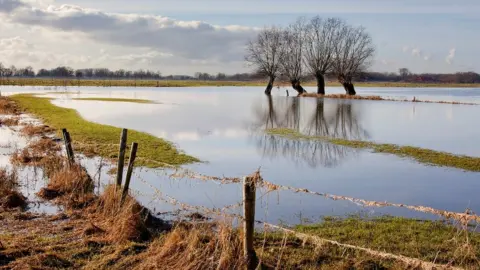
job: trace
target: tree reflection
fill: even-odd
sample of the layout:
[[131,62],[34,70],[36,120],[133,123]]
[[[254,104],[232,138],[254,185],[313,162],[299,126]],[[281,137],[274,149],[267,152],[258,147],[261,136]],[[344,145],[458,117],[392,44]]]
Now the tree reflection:
[[330,137],[352,140],[363,140],[369,137],[368,133],[362,126],[359,120],[359,115],[355,113],[353,102],[331,102],[326,106],[324,99],[317,99],[313,105],[310,100],[299,98],[274,99],[270,96],[267,96],[266,108],[261,106],[255,107],[254,121],[251,126],[254,131],[258,131],[254,137],[257,148],[264,157],[274,158],[282,156],[291,160],[297,164],[306,164],[311,167],[333,167],[339,165],[347,156],[355,154],[357,150],[347,147],[336,145],[323,140],[305,140],[293,139],[264,133],[264,129],[279,128],[287,128],[309,136]]

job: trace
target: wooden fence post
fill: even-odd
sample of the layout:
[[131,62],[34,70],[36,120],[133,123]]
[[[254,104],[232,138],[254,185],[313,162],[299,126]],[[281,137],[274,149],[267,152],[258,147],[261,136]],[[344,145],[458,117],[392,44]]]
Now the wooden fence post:
[[244,227],[243,229],[244,233],[243,237],[244,257],[246,261],[248,270],[253,270],[257,268],[258,260],[254,248],[254,234],[255,212],[255,205],[256,189],[254,179],[253,177],[244,177],[243,191],[244,215]]
[[68,159],[70,163],[73,163],[74,161],[74,154],[71,142],[71,138],[69,133],[66,128],[62,129],[63,136],[66,150]]
[[138,143],[134,142],[132,144],[128,167],[127,171],[126,178],[122,195],[122,204],[125,199],[128,193],[130,182],[133,170],[134,163],[136,156],[137,149],[138,147]]
[[127,129],[123,129],[121,135],[119,152],[117,168],[117,173],[116,182],[118,187],[120,187],[122,183],[124,165],[125,153],[126,148],[127,136],[128,131]]

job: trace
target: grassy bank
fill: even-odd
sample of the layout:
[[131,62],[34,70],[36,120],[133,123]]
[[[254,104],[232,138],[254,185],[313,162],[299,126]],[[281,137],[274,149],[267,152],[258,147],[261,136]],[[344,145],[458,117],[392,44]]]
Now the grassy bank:
[[308,136],[290,129],[279,128],[266,130],[268,134],[281,136],[292,139],[321,140],[327,141],[334,144],[348,147],[357,148],[371,149],[375,152],[393,154],[402,157],[411,158],[421,163],[432,165],[449,167],[461,169],[468,171],[480,172],[480,158],[460,155],[456,155],[449,153],[416,147],[408,146],[400,146],[392,144],[382,144],[364,141],[357,141],[324,137]]
[[[3,79],[1,83],[3,85],[32,86],[85,86],[108,87],[116,86],[117,87],[192,87],[209,86],[213,87],[228,86],[266,86],[267,81],[213,81],[191,80],[104,80],[92,80],[84,79],[80,80],[72,79],[56,79],[34,78],[16,78],[12,79]],[[450,88],[479,88],[480,84],[439,83],[417,83],[395,82],[356,82],[355,87],[406,87],[419,88],[423,87]],[[341,84],[335,81],[328,81],[326,87],[341,87]],[[291,84],[284,82],[277,82],[274,86],[289,87]],[[316,86],[316,81],[302,83],[305,86]]]
[[[83,211],[75,211],[70,213],[53,216],[43,216],[6,212],[0,213],[0,223],[2,227],[0,238],[3,247],[0,251],[0,268],[26,267],[80,269],[242,269],[242,251],[239,232],[224,225],[209,223],[197,225],[190,223],[179,223],[172,228],[154,235],[147,241],[111,241],[108,236],[112,228],[108,228],[94,221]],[[329,239],[336,239],[343,242],[429,261],[441,264],[449,264],[467,269],[478,269],[479,265],[478,258],[480,254],[480,238],[478,234],[459,231],[453,227],[441,222],[421,221],[399,218],[383,217],[372,220],[367,220],[358,218],[338,219],[328,219],[320,224],[301,226],[297,226],[295,230]],[[255,240],[255,250],[263,265],[263,269],[415,269],[396,261],[372,257],[360,251],[354,251],[326,244],[320,247],[277,232],[257,233]]]
[[[98,155],[109,158],[115,158],[118,154],[118,148],[115,144],[119,144],[119,138],[121,133],[121,129],[116,127],[90,122],[84,119],[73,109],[63,108],[53,105],[50,101],[50,99],[27,94],[13,95],[11,98],[22,110],[32,114],[39,118],[47,125],[57,130],[64,128],[68,129],[73,140],[74,146],[76,151],[80,151],[88,155]],[[139,159],[137,164],[152,167],[159,167],[159,164],[154,162],[161,162],[173,165],[179,165],[198,161],[197,159],[180,152],[175,147],[173,144],[162,139],[146,133],[130,130],[128,134],[128,146],[133,142],[139,142],[139,149],[137,155],[144,159]]]
[[71,98],[74,100],[93,101],[115,102],[121,102],[134,103],[151,104],[155,104],[157,103],[151,100],[141,99],[137,99],[117,98]]

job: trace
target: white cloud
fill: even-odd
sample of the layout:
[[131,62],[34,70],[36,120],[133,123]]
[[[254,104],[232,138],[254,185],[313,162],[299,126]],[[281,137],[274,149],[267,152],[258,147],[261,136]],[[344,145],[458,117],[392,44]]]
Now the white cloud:
[[[245,72],[249,69],[244,64],[243,56],[245,43],[256,32],[257,28],[234,25],[220,26],[198,21],[181,21],[161,16],[108,13],[72,5],[53,6],[53,0],[32,0],[20,2],[16,0],[0,0],[0,40],[4,40],[0,47],[0,61],[5,65],[32,66],[36,69],[43,68],[50,68],[60,65],[69,65],[74,68],[97,67],[105,67],[113,69],[146,69],[159,70],[164,74],[193,74],[198,71],[214,73],[220,72],[229,73]],[[35,47],[26,48],[27,44]]]
[[404,47],[403,45],[402,51],[406,53],[407,52],[410,50],[410,47],[406,45]]
[[413,48],[411,52],[413,56],[417,56],[420,57],[422,56],[422,52],[420,48],[419,50],[418,46],[417,48]]
[[0,12],[4,11],[7,18],[13,22],[25,25],[40,26],[47,28],[69,32],[77,32],[86,34],[89,38],[108,44],[119,44],[123,46],[148,48],[190,59],[214,59],[225,62],[242,60],[245,42],[255,33],[255,29],[236,25],[226,26],[218,26],[199,21],[179,21],[167,17],[135,14],[124,14],[106,13],[98,10],[88,9],[73,5],[49,6],[45,8],[37,8],[25,3],[12,0],[5,0],[0,3]]
[[456,52],[456,48],[451,48],[453,49],[450,49],[449,53],[446,58],[446,63],[450,65],[451,64],[452,64],[455,57]]
[[0,39],[0,50],[5,50],[24,49],[33,48],[33,45],[29,43],[24,39],[23,39],[18,36],[15,37]]

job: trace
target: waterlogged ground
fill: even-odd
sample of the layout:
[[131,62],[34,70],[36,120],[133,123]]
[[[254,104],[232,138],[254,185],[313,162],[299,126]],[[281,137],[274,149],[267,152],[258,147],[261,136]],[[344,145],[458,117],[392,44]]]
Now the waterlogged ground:
[[[363,199],[430,206],[436,208],[461,212],[468,208],[480,213],[480,200],[477,195],[480,188],[480,174],[453,169],[422,165],[408,159],[335,145],[319,141],[298,141],[265,134],[264,129],[280,127],[294,129],[304,134],[408,145],[472,156],[480,156],[480,128],[475,117],[480,114],[480,106],[401,102],[344,100],[286,97],[285,89],[276,89],[272,99],[266,98],[259,87],[239,88],[220,87],[216,88],[83,88],[68,88],[69,94],[48,94],[56,105],[76,109],[86,120],[147,132],[174,142],[184,151],[207,162],[188,166],[198,172],[210,175],[242,177],[261,167],[262,177],[274,183]],[[142,202],[158,212],[169,211],[173,209],[157,198],[158,191],[190,204],[216,208],[240,202],[242,194],[241,186],[234,184],[223,184],[193,180],[170,180],[164,171],[137,169],[132,185]],[[364,208],[349,202],[329,200],[311,195],[282,191],[258,195],[257,218],[275,222],[298,223],[305,219],[314,220],[323,215],[341,215],[362,212],[373,214],[392,214],[413,217],[431,217],[401,209],[380,209]],[[409,99],[455,101],[480,103],[480,89],[412,89],[358,88],[360,94]],[[153,100],[156,104],[77,100],[72,98],[93,98],[132,98]],[[3,87],[2,93],[64,91],[65,89]],[[328,93],[341,93],[341,88],[329,88]],[[94,171],[95,163],[90,161],[89,170]]]

